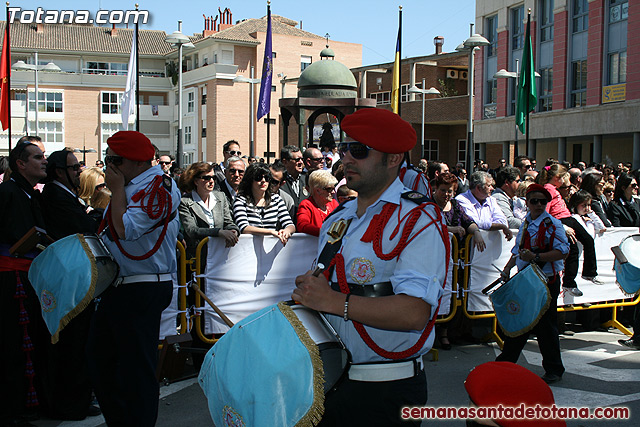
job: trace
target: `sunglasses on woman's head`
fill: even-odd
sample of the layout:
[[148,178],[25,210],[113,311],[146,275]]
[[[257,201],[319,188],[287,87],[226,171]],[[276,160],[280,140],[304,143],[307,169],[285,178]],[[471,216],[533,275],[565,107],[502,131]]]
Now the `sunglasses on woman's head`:
[[338,151],[340,156],[343,157],[348,151],[352,157],[357,160],[365,159],[368,155],[371,148],[366,145],[359,142],[344,142],[338,144]]

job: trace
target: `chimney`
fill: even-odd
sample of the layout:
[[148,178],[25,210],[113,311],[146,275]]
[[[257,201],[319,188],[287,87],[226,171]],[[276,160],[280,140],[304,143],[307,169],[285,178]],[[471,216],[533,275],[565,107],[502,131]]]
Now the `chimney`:
[[219,10],[220,23],[218,28],[218,32],[224,30],[233,26],[232,19],[232,13],[231,13],[229,8],[225,8],[225,9],[226,10],[222,11],[219,6],[218,10]]
[[118,32],[118,30],[115,26],[115,24],[112,24],[112,28],[110,33],[112,37],[116,37]]
[[217,25],[217,21],[218,17],[217,16],[214,20],[213,16],[211,16],[207,17],[207,16],[203,14],[204,20],[204,24],[203,37],[208,37],[218,32]]
[[44,33],[44,24],[42,23],[37,23],[36,32],[37,33]]
[[444,43],[444,37],[440,36],[436,36],[434,39],[435,51],[436,54],[441,54],[442,52],[442,47]]

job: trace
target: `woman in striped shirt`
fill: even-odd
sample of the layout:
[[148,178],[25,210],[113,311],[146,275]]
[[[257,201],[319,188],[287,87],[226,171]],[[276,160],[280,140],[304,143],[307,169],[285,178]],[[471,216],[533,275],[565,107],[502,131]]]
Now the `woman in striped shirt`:
[[268,235],[278,237],[284,245],[295,231],[295,227],[287,210],[284,201],[276,194],[272,193],[269,186],[272,177],[268,166],[262,163],[253,163],[247,169],[238,189],[238,194],[234,202],[233,210],[236,223],[243,234]]

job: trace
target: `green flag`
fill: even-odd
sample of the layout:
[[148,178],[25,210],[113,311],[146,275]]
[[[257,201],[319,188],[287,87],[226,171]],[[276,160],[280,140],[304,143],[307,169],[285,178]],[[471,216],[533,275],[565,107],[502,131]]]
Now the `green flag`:
[[530,25],[530,11],[528,16],[525,39],[525,43],[522,58],[517,95],[516,110],[516,123],[521,133],[525,134],[525,120],[527,113],[535,109],[537,102],[537,94],[535,78],[535,70],[533,58],[533,52],[531,44]]

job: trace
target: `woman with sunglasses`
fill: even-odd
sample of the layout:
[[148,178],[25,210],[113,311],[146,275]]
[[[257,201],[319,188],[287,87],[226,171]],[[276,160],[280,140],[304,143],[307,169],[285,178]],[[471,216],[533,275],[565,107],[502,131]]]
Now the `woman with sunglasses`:
[[338,181],[328,170],[316,170],[309,175],[307,186],[310,196],[301,202],[298,208],[297,215],[297,231],[315,236],[319,236],[320,229],[324,220],[338,205],[338,201],[334,198],[335,188]]
[[240,232],[233,220],[230,207],[226,197],[221,191],[214,190],[215,178],[214,166],[205,162],[198,162],[191,165],[181,177],[181,189],[185,194],[181,199],[179,207],[179,214],[187,245],[186,250],[187,258],[193,258],[198,244],[204,237],[224,239],[225,247],[232,247],[237,243]]
[[296,229],[284,203],[280,196],[271,192],[270,185],[272,175],[268,166],[263,163],[257,162],[249,165],[239,186],[238,191],[233,207],[233,213],[237,224],[243,234],[264,235],[278,237],[284,246]]
[[[551,200],[546,205],[546,211],[553,217],[560,220],[564,226],[570,245],[570,249],[569,254],[565,262],[565,273],[563,279],[563,291],[577,297],[582,296],[583,292],[578,288],[575,279],[577,275],[579,263],[579,249],[577,243],[578,240],[584,245],[588,244],[591,237],[579,225],[571,215],[566,203],[558,189],[565,183],[565,179],[568,175],[567,169],[563,166],[557,163],[543,167],[537,178],[537,182],[543,186],[551,196]],[[590,277],[596,277],[588,272],[583,272],[583,276]]]
[[609,205],[607,213],[613,227],[640,227],[640,208],[634,198],[638,193],[638,185],[636,179],[631,175],[623,173],[618,177],[616,185],[613,199]]
[[83,170],[80,176],[79,198],[88,206],[92,206],[91,202],[92,198],[96,196],[98,192],[105,188],[106,188],[105,179],[105,174],[101,167],[91,167]]
[[588,192],[592,196],[591,205],[591,209],[601,220],[605,227],[611,227],[611,223],[606,214],[606,208],[608,202],[604,194],[605,181],[603,173],[596,169],[590,169],[582,174],[582,181],[580,189]]

